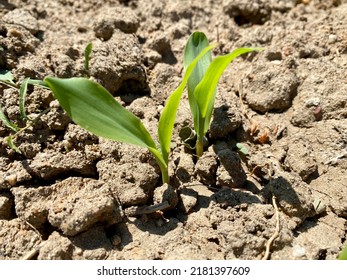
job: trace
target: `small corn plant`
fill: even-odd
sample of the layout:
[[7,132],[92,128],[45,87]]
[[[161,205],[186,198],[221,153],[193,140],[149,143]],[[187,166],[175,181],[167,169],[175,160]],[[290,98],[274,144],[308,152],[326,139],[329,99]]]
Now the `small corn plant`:
[[[228,65],[237,57],[243,54],[254,51],[260,51],[262,48],[238,48],[229,54],[217,57],[212,59],[211,51],[208,51],[198,62],[188,80],[188,95],[190,107],[194,123],[194,128],[196,135],[196,145],[195,143],[196,154],[199,158],[203,153],[203,148],[205,140],[205,136],[209,128],[214,107],[217,86],[219,79]],[[187,71],[189,66],[201,53],[209,44],[207,37],[203,32],[194,32],[187,41],[184,52],[184,66]]]
[[157,162],[161,170],[163,184],[169,182],[168,165],[172,133],[177,111],[181,97],[190,76],[199,60],[215,46],[213,45],[205,47],[187,66],[182,81],[175,91],[169,97],[160,117],[158,127],[158,132],[159,148],[140,120],[116,101],[112,95],[103,87],[99,84],[86,78],[74,78],[64,79],[52,77],[45,77],[44,84],[51,89],[55,97],[63,108],[75,123],[98,136],[112,140],[136,145],[147,148],[153,155]]

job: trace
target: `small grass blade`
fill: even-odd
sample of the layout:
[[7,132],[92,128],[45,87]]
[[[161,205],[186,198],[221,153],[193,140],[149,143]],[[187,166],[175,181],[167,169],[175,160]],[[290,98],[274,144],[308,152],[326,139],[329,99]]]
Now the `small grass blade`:
[[93,46],[92,43],[90,43],[86,46],[85,51],[85,56],[84,69],[87,77],[88,75],[89,77],[89,68],[90,54],[91,56]]
[[25,78],[21,84],[19,91],[19,103],[20,115],[22,120],[26,120],[27,118],[27,116],[25,110],[25,106],[26,96],[28,85],[30,78]]
[[12,123],[11,123],[4,113],[0,105],[0,119],[3,123],[6,126],[16,132],[20,130],[19,129],[17,125]]
[[16,152],[20,154],[21,154],[21,152],[17,146],[13,143],[13,138],[10,136],[9,136],[5,138],[7,145]]
[[10,71],[0,71],[0,83],[1,83],[5,84],[9,86],[17,89],[18,88],[14,81],[13,82],[14,78],[12,74]]

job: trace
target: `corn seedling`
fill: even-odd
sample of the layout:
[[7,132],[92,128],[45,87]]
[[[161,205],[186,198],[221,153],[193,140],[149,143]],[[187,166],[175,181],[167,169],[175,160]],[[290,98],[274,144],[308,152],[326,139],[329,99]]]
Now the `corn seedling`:
[[[203,153],[203,148],[205,140],[205,136],[209,128],[216,95],[218,81],[226,68],[236,57],[249,52],[262,50],[259,48],[238,48],[229,54],[213,58],[210,50],[199,60],[188,81],[188,95],[190,107],[194,123],[194,129],[197,136],[195,147],[197,156],[200,157]],[[184,64],[185,70],[209,44],[207,37],[203,32],[194,32],[187,41],[184,52]]]
[[136,145],[147,148],[153,155],[157,162],[161,170],[163,184],[169,182],[168,163],[172,133],[177,111],[182,94],[190,76],[199,60],[215,46],[211,45],[203,49],[190,63],[186,68],[185,74],[180,84],[174,92],[169,97],[160,117],[158,127],[158,132],[159,148],[140,120],[116,101],[112,95],[103,87],[99,84],[86,78],[75,78],[63,79],[51,77],[46,77],[43,82],[50,88],[62,107],[75,123],[96,135],[101,137],[120,142]]

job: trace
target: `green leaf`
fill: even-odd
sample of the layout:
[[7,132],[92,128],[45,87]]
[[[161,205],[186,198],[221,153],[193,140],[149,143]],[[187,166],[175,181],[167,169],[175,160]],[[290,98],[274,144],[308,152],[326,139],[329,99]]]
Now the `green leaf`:
[[26,96],[28,85],[30,78],[25,78],[21,84],[19,91],[19,103],[20,115],[23,121],[27,119],[27,116],[25,112],[25,106]]
[[243,54],[253,51],[257,51],[262,50],[259,48],[238,48],[231,53],[223,56],[220,56],[214,59],[208,68],[203,78],[199,84],[195,87],[194,95],[197,101],[199,110],[200,117],[201,121],[197,133],[199,138],[206,134],[207,130],[208,130],[212,113],[216,94],[216,88],[219,80],[224,71],[229,64],[237,57]]
[[13,138],[10,136],[9,136],[5,138],[7,145],[16,152],[20,154],[21,154],[21,152],[17,146],[13,143]]
[[0,105],[0,119],[3,123],[6,126],[16,132],[20,130],[19,129],[17,125],[12,123],[11,123],[4,113]]
[[212,99],[214,91],[218,83],[219,79],[228,65],[237,57],[243,54],[254,51],[261,50],[258,48],[238,48],[231,53],[223,56],[220,56],[214,59],[207,70],[205,76],[196,88],[194,94],[197,100],[200,110],[201,116],[205,117],[207,112],[208,106]]
[[14,78],[11,72],[10,71],[6,71],[0,74],[0,81],[11,83],[13,84],[14,82],[13,80]]
[[89,75],[89,65],[90,57],[92,50],[93,46],[92,43],[90,43],[86,46],[85,51],[85,58],[84,69],[87,75]]
[[[204,49],[210,45],[206,36],[203,32],[194,32],[189,38],[185,47],[184,52],[184,66],[185,70]],[[187,85],[189,95],[194,93],[195,87],[199,84],[208,68],[212,60],[212,54],[209,50],[197,63],[188,81],[188,87]]]
[[244,155],[246,156],[249,155],[249,152],[246,146],[245,146],[241,143],[236,143],[236,147],[237,147],[239,152]]
[[85,78],[77,78],[63,79],[48,77],[43,80],[53,92],[54,96],[58,99],[59,103],[75,123],[98,136],[116,141],[132,144],[147,148],[154,156],[161,169],[163,182],[168,182],[169,178],[167,168],[167,164],[149,133],[138,118],[119,104],[107,90],[97,83]]
[[0,83],[1,83],[13,88],[18,89],[18,87],[13,80],[15,79],[10,71],[0,71]]
[[212,45],[207,47],[191,62],[187,68],[184,76],[181,83],[178,87],[170,96],[164,108],[159,121],[158,128],[158,136],[160,144],[163,157],[166,163],[168,159],[172,134],[174,123],[176,116],[176,114],[182,94],[190,76],[192,73],[198,61],[209,51],[217,45]]
[[340,254],[338,258],[340,260],[347,260],[347,245],[346,245]]
[[[196,87],[200,82],[203,78],[212,60],[212,54],[209,50],[198,62],[189,78],[188,83],[188,96],[189,100],[190,108],[193,118],[195,130],[197,131],[199,126],[199,114],[198,105],[195,97],[194,96],[194,91]],[[206,48],[209,44],[208,40],[206,36],[203,32],[194,32],[189,38],[185,47],[184,54],[184,67],[187,68],[192,61],[200,54],[202,50]]]
[[44,80],[53,92],[58,101],[74,122],[96,135],[113,140],[146,147],[157,148],[150,135],[138,118],[119,104],[107,90],[97,83],[85,78],[76,78],[64,79],[48,77]]

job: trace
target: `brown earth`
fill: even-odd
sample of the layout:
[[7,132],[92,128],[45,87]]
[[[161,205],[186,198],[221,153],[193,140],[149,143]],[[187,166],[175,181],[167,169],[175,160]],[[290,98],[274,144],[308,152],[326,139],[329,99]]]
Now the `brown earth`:
[[[0,130],[0,259],[245,259],[267,258],[266,249],[269,239],[276,237],[270,248],[270,259],[335,259],[346,240],[347,222],[347,0],[273,0],[175,1],[153,0],[61,0],[5,1],[0,2],[0,70],[12,72],[19,83],[25,78],[42,79],[46,76],[70,77],[83,75],[84,49],[90,41],[94,46],[90,63],[90,76],[101,83],[125,106],[142,120],[150,132],[155,135],[159,115],[167,98],[179,83],[182,76],[182,54],[187,37],[195,30],[204,30],[211,42],[220,42],[214,54],[219,56],[241,46],[263,46],[265,51],[236,59],[228,68],[220,81],[212,124],[208,135],[210,146],[199,160],[180,143],[178,132],[184,126],[192,126],[187,97],[183,98],[176,121],[170,165],[171,186],[161,185],[160,172],[150,154],[143,149],[98,138],[72,123],[48,90],[30,87],[26,106],[27,114],[33,118],[49,107],[36,123],[14,139],[22,154],[9,149],[4,138],[12,132],[1,123]],[[0,84],[0,104],[10,120],[24,126],[19,118],[18,91]],[[170,208],[150,213],[151,208],[169,200]],[[249,154],[245,156],[236,147],[237,142],[248,148]]]

